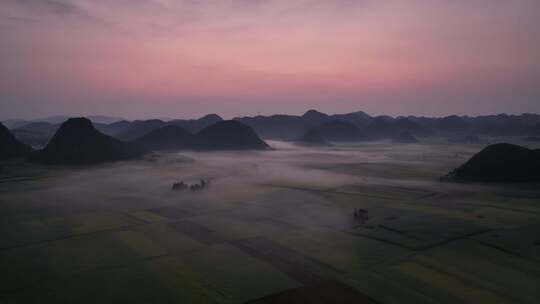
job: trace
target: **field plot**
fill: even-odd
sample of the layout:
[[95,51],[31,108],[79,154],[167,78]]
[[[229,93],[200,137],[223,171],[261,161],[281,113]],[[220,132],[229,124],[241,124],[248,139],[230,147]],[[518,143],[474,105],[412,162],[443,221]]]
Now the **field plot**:
[[[479,147],[469,145],[411,144],[400,145],[387,143],[309,148],[274,142],[275,150],[264,152],[240,152],[162,154],[151,159],[93,167],[33,167],[21,164],[8,164],[0,179],[0,303],[88,303],[111,302],[152,303],[535,303],[539,297],[540,275],[540,192],[538,185],[505,185],[457,184],[441,182],[438,178],[462,162]],[[202,179],[210,180],[210,186],[202,192],[172,191],[170,186],[178,181],[196,182]]]

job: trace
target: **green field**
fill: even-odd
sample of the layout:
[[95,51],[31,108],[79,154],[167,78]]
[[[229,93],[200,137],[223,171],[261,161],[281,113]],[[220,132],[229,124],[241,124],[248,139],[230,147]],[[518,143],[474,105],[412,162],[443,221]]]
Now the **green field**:
[[[273,142],[274,151],[163,154],[144,160],[89,167],[43,167],[14,162],[4,164],[0,179],[0,303],[273,303],[279,299],[308,303],[310,295],[322,302],[357,303],[537,303],[540,296],[540,190],[539,184],[509,185],[462,184],[440,182],[439,178],[481,148],[475,145],[405,144],[374,143],[314,149]],[[199,192],[171,191],[171,184],[178,181],[194,182],[203,178],[212,180],[209,188]],[[360,222],[352,216],[356,207],[368,210],[367,220]]]

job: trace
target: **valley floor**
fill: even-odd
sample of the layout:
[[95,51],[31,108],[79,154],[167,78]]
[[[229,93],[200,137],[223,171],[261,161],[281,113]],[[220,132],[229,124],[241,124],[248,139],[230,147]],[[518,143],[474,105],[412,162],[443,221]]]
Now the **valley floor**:
[[[172,153],[155,155],[144,160],[89,167],[43,167],[18,163],[3,164],[0,179],[0,303],[247,303],[536,303],[540,297],[540,189],[538,184],[512,185],[463,184],[442,182],[438,179],[480,150],[480,145],[409,144],[376,143],[315,148],[300,147],[280,142],[269,142],[276,150],[260,152]],[[210,180],[210,186],[200,191],[171,191],[172,184],[181,181],[195,183],[202,179]],[[367,211],[361,219],[352,216],[358,208]]]

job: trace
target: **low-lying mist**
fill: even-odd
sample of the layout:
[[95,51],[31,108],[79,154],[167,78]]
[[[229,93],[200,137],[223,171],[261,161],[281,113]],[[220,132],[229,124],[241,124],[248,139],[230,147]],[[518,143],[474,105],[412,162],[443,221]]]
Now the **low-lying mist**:
[[[185,152],[155,154],[142,160],[121,162],[97,166],[56,169],[45,167],[52,171],[59,171],[53,177],[28,183],[24,191],[9,193],[10,197],[31,201],[45,208],[49,206],[65,210],[95,210],[100,208],[126,210],[135,210],[167,205],[192,204],[198,208],[197,203],[214,205],[239,203],[261,199],[264,195],[279,189],[295,188],[318,189],[336,189],[349,185],[379,186],[384,185],[407,187],[433,188],[456,187],[455,185],[441,184],[437,179],[464,161],[479,149],[475,146],[459,145],[394,144],[382,142],[343,145],[323,148],[299,146],[279,141],[269,141],[273,151]],[[188,184],[198,183],[201,179],[210,180],[210,186],[200,191],[171,191],[172,183],[183,181]],[[41,186],[34,189],[32,185]]]

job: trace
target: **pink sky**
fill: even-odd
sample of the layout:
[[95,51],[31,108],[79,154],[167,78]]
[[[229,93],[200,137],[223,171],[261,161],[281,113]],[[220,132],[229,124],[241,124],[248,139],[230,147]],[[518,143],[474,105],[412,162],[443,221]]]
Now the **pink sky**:
[[212,112],[226,116],[281,113],[299,114],[312,107],[330,113],[363,110],[373,114],[406,115],[430,115],[540,112],[540,0],[473,0],[469,1],[443,0],[333,0],[200,0],[121,0],[111,1],[89,0],[3,0],[0,4],[0,118],[35,117],[54,114],[82,115],[107,114],[135,118],[164,116],[171,117],[192,117]]

